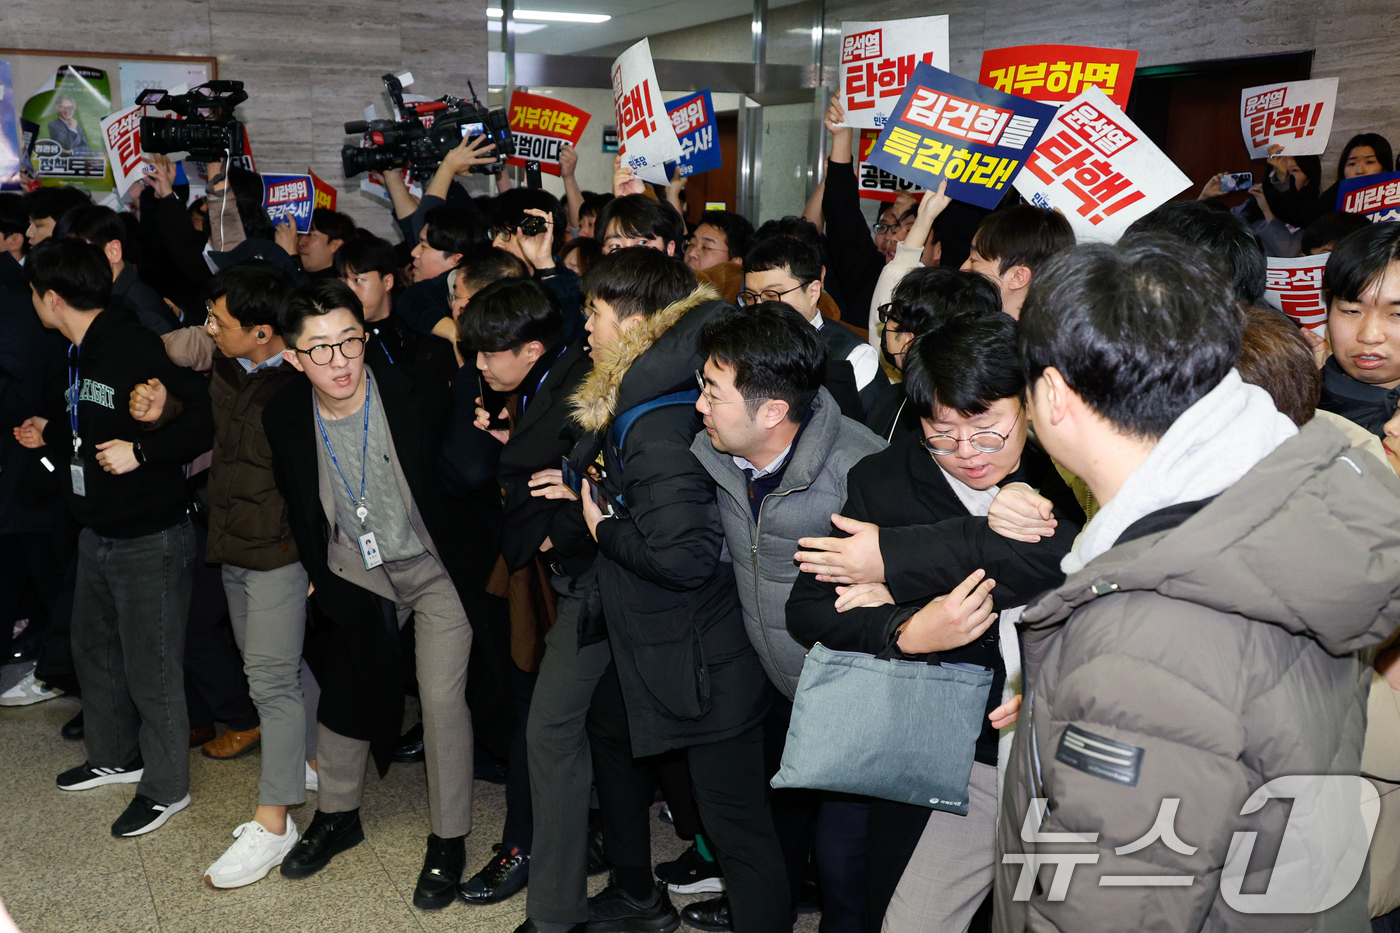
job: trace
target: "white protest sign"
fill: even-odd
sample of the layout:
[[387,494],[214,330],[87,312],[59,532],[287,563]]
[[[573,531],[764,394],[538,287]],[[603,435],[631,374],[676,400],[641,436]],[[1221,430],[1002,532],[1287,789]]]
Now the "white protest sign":
[[911,78],[916,62],[924,62],[944,71],[949,71],[948,15],[938,15],[910,19],[874,22],[843,22],[840,61],[840,84],[842,99],[846,112],[846,127],[882,128]]
[[1090,87],[1061,108],[1013,184],[1031,203],[1050,209],[1059,208],[1069,221],[1079,241],[1116,242],[1129,225],[1190,185],[1190,180],[1098,87]]
[[1323,272],[1330,254],[1324,254],[1291,258],[1267,257],[1266,291],[1263,297],[1268,304],[1281,311],[1302,327],[1323,332],[1327,318],[1327,305],[1322,294]]
[[1324,152],[1329,138],[1336,107],[1338,77],[1246,88],[1241,93],[1240,116],[1243,137],[1252,158],[1266,158],[1270,145],[1279,144],[1286,155],[1319,155]]
[[613,64],[611,73],[620,152],[624,164],[631,166],[639,177],[648,182],[670,185],[664,163],[676,160],[681,154],[682,148],[673,127],[658,85],[648,40],[644,38],[621,54]]
[[100,122],[101,132],[108,155],[117,194],[122,197],[141,175],[142,158],[141,154],[140,123],[145,107],[131,106],[103,117]]

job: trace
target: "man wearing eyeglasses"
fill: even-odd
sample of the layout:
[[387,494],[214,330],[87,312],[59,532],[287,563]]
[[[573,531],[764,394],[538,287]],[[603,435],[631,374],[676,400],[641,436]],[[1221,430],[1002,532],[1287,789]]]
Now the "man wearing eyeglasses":
[[699,272],[726,263],[741,264],[748,249],[753,230],[752,224],[740,214],[722,210],[711,210],[703,213],[699,223],[686,242],[684,260],[693,271]]
[[282,318],[287,361],[307,377],[286,387],[266,408],[263,416],[278,488],[287,503],[292,532],[311,583],[310,617],[315,621],[308,647],[322,688],[318,738],[319,792],[317,812],[302,838],[280,864],[283,876],[302,879],[322,869],[334,856],[364,840],[359,811],[367,759],[372,751],[382,775],[397,741],[404,707],[398,627],[413,613],[432,829],[412,903],[421,909],[439,909],[453,902],[465,862],[464,836],[471,828],[473,733],[465,699],[466,673],[473,635],[455,582],[434,541],[448,538],[431,471],[434,461],[420,409],[407,380],[392,366],[365,363],[365,326],[359,300],[345,282],[332,280],[301,288],[291,297]]

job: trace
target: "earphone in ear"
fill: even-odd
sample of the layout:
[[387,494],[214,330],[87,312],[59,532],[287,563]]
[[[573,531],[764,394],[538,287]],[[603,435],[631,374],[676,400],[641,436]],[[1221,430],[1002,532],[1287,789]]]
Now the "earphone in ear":
[[258,339],[264,339],[266,336],[265,332],[260,330],[257,334]]

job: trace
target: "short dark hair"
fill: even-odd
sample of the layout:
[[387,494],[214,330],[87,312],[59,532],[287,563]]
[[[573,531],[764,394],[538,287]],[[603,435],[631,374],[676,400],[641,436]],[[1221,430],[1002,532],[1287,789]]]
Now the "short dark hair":
[[270,326],[277,335],[281,333],[281,318],[284,307],[293,288],[293,281],[284,271],[266,260],[248,259],[220,269],[209,282],[209,296],[212,301],[224,296],[228,313],[243,326]]
[[1089,407],[1124,433],[1141,438],[1160,438],[1185,411],[1224,379],[1240,353],[1243,319],[1226,274],[1201,248],[1176,238],[1160,234],[1127,237],[1115,246],[1085,243],[1054,256],[1030,287],[1018,326],[1018,347],[1027,383],[1033,385],[1047,367],[1054,367]]
[[356,237],[356,225],[352,218],[345,214],[328,208],[318,207],[312,211],[310,229],[318,231],[325,235],[329,240],[342,240],[342,245],[347,244]]
[[73,208],[93,203],[87,191],[64,185],[41,187],[23,195],[23,205],[29,220],[38,220],[51,218],[57,221],[67,212]]
[[458,268],[458,275],[467,277],[468,286],[475,292],[480,290],[495,282],[507,279],[528,278],[531,272],[522,259],[505,250],[493,248],[471,258],[465,258]]
[[586,275],[588,271],[603,255],[601,245],[597,239],[586,237],[579,237],[567,243],[561,250],[559,256],[561,263],[572,253],[577,252],[579,256],[577,261],[580,268],[580,275]]
[[469,309],[461,315],[458,325],[459,343],[475,352],[517,351],[532,341],[538,341],[547,348],[561,338],[563,319],[558,300],[551,291],[532,278],[511,278],[490,283],[474,295]]
[[785,269],[804,286],[821,278],[823,265],[820,251],[816,245],[804,239],[781,234],[757,238],[744,258],[743,269],[745,273]]
[[1322,384],[1322,374],[1316,364],[1313,352],[1296,325],[1273,310],[1249,305],[1243,312],[1245,320],[1240,354],[1235,364],[1244,382],[1263,388],[1273,399],[1276,408],[1300,427],[1313,418],[1319,401]]
[[24,208],[22,195],[16,192],[2,192],[0,196],[0,237],[6,237],[17,234],[23,235],[26,231],[30,222]]
[[115,211],[105,206],[91,204],[78,207],[66,212],[56,224],[54,230],[54,237],[77,237],[102,248],[112,241],[120,242],[125,256],[128,237],[126,226]]
[[619,319],[637,315],[649,316],[689,296],[697,287],[696,277],[683,261],[652,248],[639,246],[621,249],[605,255],[592,267],[582,281],[581,290],[586,299],[603,301],[610,305]]
[[[601,193],[583,192],[583,197],[578,212],[580,220],[586,216],[598,216],[606,205],[614,199],[613,195],[607,192]],[[595,234],[597,233],[595,226]]]
[[556,196],[546,190],[535,188],[512,188],[501,194],[495,201],[495,218],[498,225],[514,231],[526,220],[528,209],[543,210],[553,216],[553,237],[550,250],[555,254],[563,244],[567,231],[567,214],[564,206]]
[[889,319],[896,322],[900,332],[920,335],[954,317],[970,314],[975,315],[1001,311],[1001,297],[998,288],[984,275],[939,267],[919,267],[906,274],[895,287],[888,313]]
[[1264,295],[1267,270],[1266,253],[1257,235],[1235,214],[1196,200],[1184,201],[1169,201],[1140,218],[1129,227],[1125,235],[1152,233],[1168,234],[1200,247],[1221,267],[1230,280],[1236,299],[1246,303],[1256,301]]
[[346,283],[340,279],[324,278],[296,288],[287,299],[280,318],[281,331],[288,346],[294,347],[305,328],[307,318],[323,316],[337,309],[347,309],[361,327],[365,326],[362,303]]
[[709,224],[724,234],[731,259],[744,257],[748,251],[754,232],[753,225],[743,215],[725,210],[706,210],[700,217],[699,224]]
[[735,387],[745,399],[750,418],[754,416],[765,399],[778,399],[788,403],[787,421],[800,424],[807,414],[823,382],[827,356],[825,345],[816,331],[800,314],[782,302],[765,302],[740,310],[730,308],[723,311],[701,329],[697,337],[699,356],[733,367]]
[[751,245],[776,236],[783,236],[796,239],[808,243],[821,253],[822,247],[822,239],[821,232],[814,223],[804,217],[796,215],[788,215],[764,222],[753,234],[750,240]]
[[1338,163],[1337,176],[1338,180],[1345,179],[1345,165],[1352,151],[1359,147],[1371,147],[1381,165],[1381,172],[1386,173],[1394,171],[1394,157],[1391,145],[1385,137],[1376,133],[1363,133],[1354,136],[1346,143],[1341,152]]
[[460,254],[465,258],[491,248],[492,228],[490,220],[479,211],[464,207],[443,204],[431,209],[424,216],[424,222],[428,227],[426,239],[429,247],[449,255]]
[[96,311],[104,309],[109,301],[113,278],[110,265],[100,247],[72,237],[49,237],[34,247],[27,255],[24,267],[26,282],[41,296],[51,291],[57,294],[72,308],[81,311]]
[[937,407],[947,408],[969,417],[983,413],[999,399],[1023,397],[1026,382],[1016,351],[1016,321],[999,310],[992,312],[962,315],[945,320],[917,338],[907,352],[904,373],[904,387],[911,406],[920,417],[933,418]]
[[595,237],[601,241],[606,237],[609,226],[616,222],[621,233],[628,237],[660,238],[664,243],[675,244],[678,250],[685,235],[685,226],[683,218],[669,203],[651,198],[641,194],[612,198],[599,213],[595,225]]
[[1361,229],[1347,235],[1334,245],[1324,269],[1323,282],[1324,297],[1330,306],[1333,300],[1356,301],[1382,277],[1390,265],[1400,260],[1400,222],[1389,221],[1378,223],[1369,223]]
[[1325,247],[1331,247],[1351,233],[1368,227],[1372,224],[1365,216],[1337,211],[1333,211],[1322,215],[1307,225],[1303,230],[1300,242],[1300,251],[1302,255],[1311,255],[1313,251]]
[[373,235],[366,235],[347,240],[335,253],[333,265],[337,277],[344,278],[368,272],[395,276],[397,286],[401,267],[395,247],[388,241]]
[[1024,204],[996,211],[982,220],[973,236],[972,245],[983,258],[997,261],[1000,274],[1017,265],[1028,267],[1033,276],[1050,256],[1074,245],[1076,241],[1072,227],[1062,214],[1030,204]]

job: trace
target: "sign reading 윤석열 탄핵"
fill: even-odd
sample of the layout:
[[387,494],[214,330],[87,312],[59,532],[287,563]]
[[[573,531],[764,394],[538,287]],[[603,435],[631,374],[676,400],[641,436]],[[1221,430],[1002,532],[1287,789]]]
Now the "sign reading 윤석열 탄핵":
[[1052,106],[1019,98],[969,81],[920,62],[868,157],[868,162],[932,191],[944,179],[948,180],[947,196],[986,208],[996,207],[1057,112]]
[[948,35],[948,15],[939,15],[902,20],[871,22],[843,22],[840,61],[840,84],[847,126],[865,128],[882,128],[890,117],[894,107],[914,73],[916,64],[921,62],[945,71],[949,68]]

